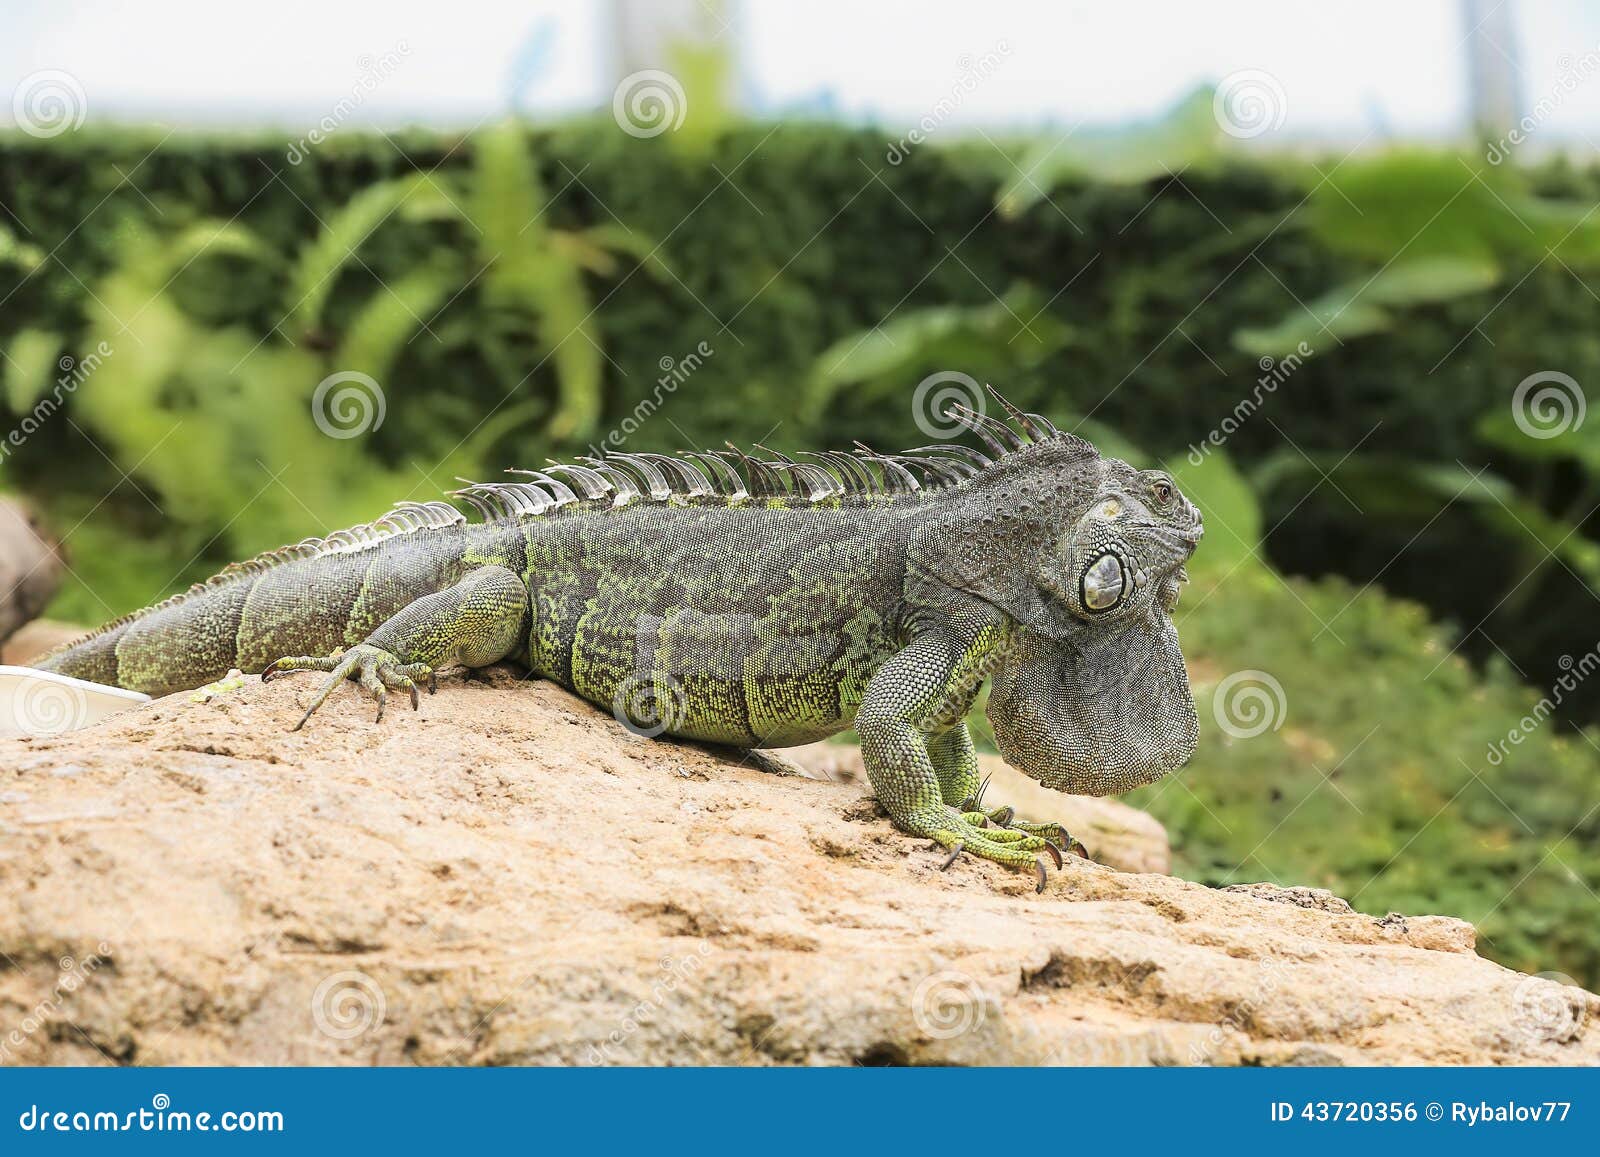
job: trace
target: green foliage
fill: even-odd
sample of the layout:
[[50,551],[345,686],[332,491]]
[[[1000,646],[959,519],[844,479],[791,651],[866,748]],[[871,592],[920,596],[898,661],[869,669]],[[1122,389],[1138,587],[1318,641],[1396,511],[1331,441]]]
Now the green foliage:
[[15,335],[10,343],[4,370],[5,401],[8,409],[19,415],[31,410],[35,403],[50,387],[57,375],[57,355],[60,349],[60,339],[57,335],[40,330],[22,330]]
[[[1219,453],[1180,477],[1207,518],[1207,537],[1176,619],[1190,655],[1203,741],[1195,761],[1169,784],[1151,786],[1129,798],[1172,824],[1183,873],[1216,885],[1265,878],[1330,887],[1365,911],[1446,911],[1478,924],[1483,951],[1521,970],[1561,967],[1592,980],[1600,975],[1600,933],[1592,919],[1595,889],[1600,889],[1600,814],[1572,804],[1588,797],[1600,759],[1592,736],[1567,734],[1548,721],[1515,745],[1506,736],[1534,707],[1534,697],[1501,662],[1480,673],[1453,652],[1455,642],[1418,607],[1339,580],[1285,580],[1260,561],[1259,552],[1212,551],[1218,522],[1244,538],[1259,521],[1243,509],[1250,493]],[[1237,699],[1218,698],[1222,681],[1242,670],[1265,672],[1283,689],[1270,726],[1246,738],[1229,734],[1220,721],[1241,718]]]
[[1403,318],[1407,307],[1438,303],[1488,290],[1499,281],[1500,269],[1494,262],[1478,257],[1443,256],[1390,262],[1371,275],[1353,279],[1291,310],[1278,324],[1265,328],[1243,328],[1235,336],[1235,343],[1247,353],[1270,356],[1305,345],[1314,348],[1386,330]]
[[[203,197],[143,220],[117,204],[115,225],[94,238],[92,285],[60,260],[75,287],[75,316],[9,333],[5,385],[7,408],[19,415],[58,378],[52,365],[59,350],[108,348],[114,352],[71,390],[72,433],[106,448],[106,465],[120,464],[140,500],[158,505],[182,538],[195,531],[209,535],[198,566],[364,519],[423,484],[430,493],[457,474],[482,470],[485,445],[542,412],[553,436],[588,434],[601,405],[603,357],[587,279],[618,276],[618,252],[653,255],[648,239],[617,222],[567,231],[553,226],[524,131],[508,124],[477,137],[471,172],[412,172],[373,180],[336,205],[312,209],[307,197],[264,169],[267,190],[282,190],[310,216],[311,228],[274,237],[264,221],[246,221],[250,201],[233,213]],[[489,358],[509,389],[496,399],[440,397],[408,381],[440,358]],[[329,415],[314,403],[318,384],[332,375],[355,373],[378,382],[367,422],[348,439],[326,433]],[[64,471],[48,452],[73,442],[53,429],[10,468],[48,480]],[[514,395],[535,377],[554,381],[554,404]],[[34,286],[35,262],[10,288],[24,301]],[[106,582],[93,559],[82,573],[92,586]],[[63,506],[72,495],[52,485],[45,492]],[[382,421],[391,407],[403,418],[385,432]]]
[[[930,372],[963,371],[1119,452],[1164,458],[1207,509],[1207,535],[1180,612],[1206,732],[1196,765],[1140,797],[1170,825],[1183,870],[1213,881],[1271,874],[1351,891],[1365,910],[1449,911],[1483,920],[1487,950],[1509,963],[1600,976],[1592,897],[1600,837],[1584,811],[1600,762],[1588,738],[1548,722],[1495,766],[1485,755],[1532,699],[1496,656],[1502,648],[1540,686],[1600,634],[1597,422],[1548,440],[1527,439],[1510,418],[1516,384],[1539,369],[1600,383],[1600,301],[1589,286],[1600,258],[1600,172],[1556,163],[1530,172],[1447,154],[1400,152],[1263,164],[1228,154],[1199,98],[1133,137],[924,145],[888,165],[880,134],[820,125],[739,125],[690,140],[629,138],[607,117],[538,130],[505,124],[474,136],[341,133],[292,166],[272,139],[78,132],[54,140],[0,136],[0,338],[7,429],[60,381],[59,358],[115,350],[0,467],[66,530],[76,577],[55,612],[90,621],[131,609],[252,552],[376,515],[396,498],[436,496],[454,476],[581,452],[607,432],[642,450],[760,439],[781,448],[919,445],[909,391]],[[1280,729],[1234,741],[1213,724],[1214,691],[1232,672],[1270,671],[1289,705]],[[323,436],[310,410],[317,383],[341,370],[370,374],[385,391],[385,422],[350,440]],[[1370,578],[1465,625],[1481,674],[1450,654],[1451,638],[1414,604],[1363,586]],[[1302,339],[1316,352],[1263,393],[1259,358],[1285,362]],[[1186,456],[1257,394],[1220,452]],[[1600,680],[1562,705],[1600,718]],[[710,351],[681,382],[663,374],[703,343]],[[718,82],[693,77],[692,106]]]
[[1012,172],[1004,181],[995,203],[1005,217],[1017,217],[1050,197],[1051,193],[1067,182],[1088,180],[1136,187],[1218,160],[1225,139],[1213,110],[1213,92],[1203,88],[1180,101],[1170,112],[1145,124],[1103,130],[1076,128],[1066,134],[1051,134],[1022,143]]

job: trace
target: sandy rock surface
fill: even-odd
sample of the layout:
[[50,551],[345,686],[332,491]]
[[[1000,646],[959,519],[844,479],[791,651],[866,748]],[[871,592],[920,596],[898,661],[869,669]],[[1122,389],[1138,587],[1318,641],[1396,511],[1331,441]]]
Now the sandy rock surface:
[[[1600,998],[1477,958],[1469,926],[1443,917],[1371,918],[1313,892],[1261,885],[1235,892],[1073,860],[1036,896],[1029,877],[968,859],[941,874],[941,855],[894,830],[860,782],[764,772],[736,755],[638,738],[554,686],[496,671],[447,679],[416,715],[401,706],[379,727],[353,690],[342,693],[300,734],[287,731],[315,686],[310,676],[242,687],[202,702],[176,695],[74,735],[0,743],[0,1063],[696,1064],[1075,1063],[1600,1063]],[[1036,812],[1054,796],[997,776],[989,798]],[[1096,836],[1063,798],[1061,811],[1093,849]]]
[[86,634],[86,629],[77,625],[45,619],[36,619],[20,627],[0,644],[0,663],[25,666],[58,647],[74,641]]

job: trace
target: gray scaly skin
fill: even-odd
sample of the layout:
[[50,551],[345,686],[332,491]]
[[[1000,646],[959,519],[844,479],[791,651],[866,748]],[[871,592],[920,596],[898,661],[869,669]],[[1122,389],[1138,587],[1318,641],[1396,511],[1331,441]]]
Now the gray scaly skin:
[[873,790],[898,826],[950,850],[1036,871],[1074,842],[1060,825],[1014,823],[1010,808],[984,809],[967,712],[985,679],[994,680],[987,711],[1006,761],[1052,789],[1096,795],[1125,791],[1179,768],[1195,750],[1198,723],[1170,614],[1202,528],[1199,514],[1164,472],[1137,470],[996,397],[1009,423],[958,408],[950,412],[985,443],[986,452],[951,443],[888,456],[867,451],[753,459],[740,451],[680,455],[614,454],[457,492],[482,518],[471,522],[448,503],[405,504],[376,522],[239,563],[187,592],[107,627],[43,660],[43,669],[156,694],[200,686],[235,668],[269,677],[305,669],[328,673],[299,725],[348,677],[383,705],[392,690],[416,699],[439,667],[513,661],[654,733],[749,747],[801,745],[855,726]]

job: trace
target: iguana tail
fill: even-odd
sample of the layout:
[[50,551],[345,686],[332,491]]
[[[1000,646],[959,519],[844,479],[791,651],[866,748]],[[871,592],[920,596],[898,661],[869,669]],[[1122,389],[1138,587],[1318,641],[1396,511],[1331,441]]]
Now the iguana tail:
[[377,521],[233,564],[217,575],[165,601],[108,624],[33,664],[40,669],[156,695],[201,686],[236,668],[254,674],[284,655],[330,652],[359,643],[395,613],[418,598],[455,584],[468,567],[463,561],[472,531],[460,511],[442,502],[403,505]]

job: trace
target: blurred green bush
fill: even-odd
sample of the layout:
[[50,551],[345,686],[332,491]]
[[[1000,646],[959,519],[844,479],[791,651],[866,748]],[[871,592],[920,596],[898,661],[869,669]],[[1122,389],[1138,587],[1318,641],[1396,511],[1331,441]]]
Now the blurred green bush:
[[[688,147],[623,135],[610,120],[450,134],[338,135],[292,166],[276,139],[123,132],[0,138],[0,403],[13,430],[52,397],[64,407],[0,455],[0,482],[32,493],[68,536],[75,578],[55,612],[94,621],[148,602],[236,557],[373,516],[395,499],[437,496],[454,478],[608,445],[651,450],[758,440],[777,446],[926,443],[913,422],[910,387],[935,370],[991,379],[1018,402],[1170,462],[1206,505],[1210,530],[1183,613],[1207,738],[1184,776],[1139,797],[1172,826],[1184,871],[1210,881],[1271,876],[1353,892],[1363,909],[1445,910],[1483,921],[1487,950],[1509,963],[1600,978],[1600,833],[1589,805],[1600,760],[1588,735],[1547,723],[1496,766],[1484,754],[1535,698],[1505,664],[1542,686],[1600,638],[1600,423],[1530,440],[1512,422],[1512,391],[1538,369],[1600,382],[1599,172],[1556,163],[1526,171],[1445,153],[1390,152],[1246,164],[1213,148],[1193,101],[1133,145],[1023,139],[918,149],[891,166],[880,134],[825,125],[740,125]],[[1239,741],[1210,724],[1208,696],[1230,673],[1271,672],[1290,706],[1282,728]],[[325,435],[311,401],[328,375],[358,373],[377,381],[384,406],[352,438]],[[1454,641],[1416,606],[1364,588],[1370,579],[1462,625],[1481,672],[1448,655]],[[1581,686],[1562,707],[1582,720],[1600,716],[1600,686]]]

